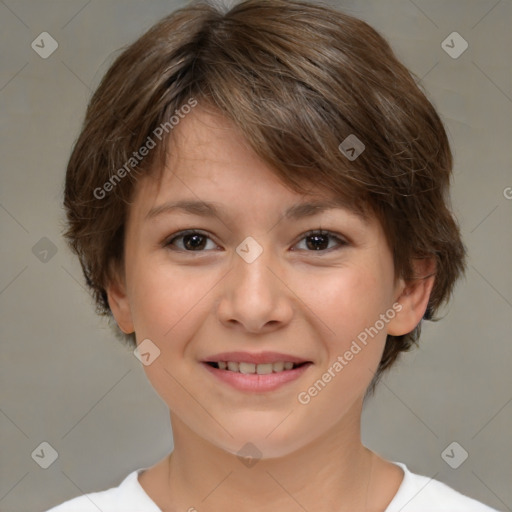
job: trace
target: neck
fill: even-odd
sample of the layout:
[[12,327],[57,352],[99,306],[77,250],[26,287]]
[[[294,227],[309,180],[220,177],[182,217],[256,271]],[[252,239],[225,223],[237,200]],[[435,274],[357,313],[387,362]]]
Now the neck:
[[[157,504],[163,509],[170,504],[178,510],[197,510],[211,511],[218,510],[244,512],[249,511],[274,512],[276,508],[284,512],[297,510],[301,507],[306,510],[336,510],[341,512],[370,510],[383,510],[394,494],[389,492],[389,486],[377,500],[369,495],[369,489],[384,488],[376,479],[386,463],[362,445],[360,437],[360,416],[362,404],[358,404],[345,418],[344,424],[337,424],[321,438],[285,456],[269,459],[261,459],[252,464],[245,464],[236,456],[199,437],[176,417],[171,416],[175,448],[165,461],[166,470]],[[380,509],[369,503],[385,503]]]

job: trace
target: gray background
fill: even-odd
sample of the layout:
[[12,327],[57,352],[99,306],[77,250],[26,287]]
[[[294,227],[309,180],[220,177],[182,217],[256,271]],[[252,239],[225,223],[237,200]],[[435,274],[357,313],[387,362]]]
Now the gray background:
[[[61,200],[65,165],[82,120],[88,98],[119,50],[183,2],[158,0],[6,0],[0,1],[1,67],[0,71],[1,145],[2,151],[0,207],[2,264],[0,276],[1,340],[1,432],[0,509],[5,512],[41,511],[74,496],[115,486],[132,470],[154,464],[173,448],[167,407],[149,385],[138,359],[114,338],[106,322],[95,315],[91,300],[85,291],[79,264],[67,249],[62,238],[63,218]],[[366,404],[363,420],[363,442],[386,458],[407,463],[412,471],[433,477],[501,510],[512,510],[512,439],[511,315],[512,309],[511,234],[512,192],[511,151],[512,80],[510,63],[512,4],[510,0],[447,0],[334,1],[330,2],[369,22],[388,39],[400,58],[419,77],[446,125],[455,157],[453,207],[459,219],[469,254],[467,277],[459,285],[442,322],[425,325],[420,349],[407,354],[380,386],[374,398]],[[451,442],[457,441],[470,455],[458,469],[451,469],[440,455]],[[42,59],[31,47],[31,42],[45,30],[60,44],[50,58]],[[455,30],[469,43],[469,48],[455,60],[444,51],[440,43]],[[42,469],[30,455],[45,440],[58,452],[58,459],[47,469]],[[49,244],[43,237],[50,239],[57,252],[41,256]]]

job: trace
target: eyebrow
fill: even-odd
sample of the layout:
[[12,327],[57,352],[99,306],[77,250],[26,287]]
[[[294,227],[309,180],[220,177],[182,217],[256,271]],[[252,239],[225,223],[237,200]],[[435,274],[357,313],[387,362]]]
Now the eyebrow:
[[[181,211],[190,214],[206,217],[216,217],[220,220],[223,215],[227,215],[224,206],[220,203],[195,200],[180,200],[178,201],[169,201],[153,208],[146,214],[145,219],[150,220],[163,214],[167,214],[176,211]],[[356,214],[359,217],[364,218],[362,214],[355,211],[354,207],[349,205],[346,201],[341,198],[334,198],[317,201],[299,203],[290,207],[284,213],[282,217],[291,220],[296,220],[313,216],[330,209],[344,209]]]

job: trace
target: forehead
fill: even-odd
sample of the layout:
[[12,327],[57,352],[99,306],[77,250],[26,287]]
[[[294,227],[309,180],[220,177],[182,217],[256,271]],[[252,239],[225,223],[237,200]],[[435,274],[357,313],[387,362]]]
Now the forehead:
[[143,218],[153,218],[165,212],[182,211],[207,216],[225,216],[232,210],[238,213],[252,206],[265,210],[276,207],[289,219],[298,219],[316,214],[331,208],[342,208],[366,221],[368,216],[364,209],[357,209],[344,198],[315,183],[312,175],[310,184],[305,184],[307,192],[299,192],[279,177],[268,164],[259,157],[234,123],[211,108],[199,105],[175,127],[168,140],[166,164],[136,182],[135,206]]

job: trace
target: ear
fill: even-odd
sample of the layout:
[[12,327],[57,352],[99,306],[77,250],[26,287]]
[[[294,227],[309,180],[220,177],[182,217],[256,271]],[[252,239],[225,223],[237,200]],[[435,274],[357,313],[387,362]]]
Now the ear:
[[130,334],[134,332],[130,303],[126,291],[126,282],[124,277],[118,269],[111,271],[112,278],[106,288],[106,291],[110,308],[119,327],[125,334]]
[[414,277],[409,279],[400,278],[397,288],[397,297],[395,302],[400,304],[401,308],[395,316],[388,324],[388,328],[387,333],[395,336],[403,335],[413,331],[420,322],[424,315],[427,308],[431,292],[434,284],[436,267],[435,260],[432,256],[431,258],[415,259],[413,263],[413,267]]

